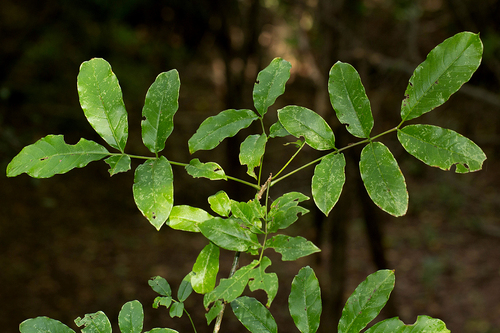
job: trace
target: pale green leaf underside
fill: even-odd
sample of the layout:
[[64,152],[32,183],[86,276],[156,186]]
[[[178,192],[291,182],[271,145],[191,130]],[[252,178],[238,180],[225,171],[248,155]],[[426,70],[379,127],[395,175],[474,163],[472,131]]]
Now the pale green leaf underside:
[[227,180],[227,178],[224,171],[220,165],[214,162],[210,162],[204,163],[200,162],[197,158],[191,160],[189,164],[185,168],[186,172],[194,178],[201,178],[199,177],[207,178],[211,180]]
[[401,216],[406,213],[408,206],[408,194],[404,177],[394,157],[387,147],[379,142],[372,142],[363,148],[359,164],[362,179],[366,189],[370,197],[376,205],[386,212],[394,216]]
[[352,65],[338,61],[331,69],[329,74],[328,89],[331,103],[340,122],[345,125],[347,130],[353,135],[360,138],[368,138],[373,127],[374,122],[369,100],[367,96],[358,73]]
[[282,261],[293,261],[316,252],[320,252],[321,250],[311,242],[304,238],[300,236],[293,237],[285,235],[279,234],[267,240],[266,244],[266,248],[273,248],[274,250],[282,255]]
[[412,325],[405,325],[399,318],[395,318],[387,319],[383,321],[376,324],[372,327],[367,330],[366,333],[384,333],[388,332],[409,333],[448,333],[451,331],[447,329],[445,323],[439,319],[435,319],[427,316],[418,316],[416,322]]
[[109,155],[109,152],[102,146],[94,142],[82,138],[76,145],[70,145],[65,142],[62,135],[49,135],[24,148],[21,151],[8,165],[6,171],[8,177],[13,177],[25,172],[32,177],[37,178],[46,178],[51,177],[56,174],[63,174],[75,168],[81,168],[93,161],[99,160]]
[[165,146],[165,142],[172,132],[174,127],[173,118],[178,108],[178,102],[180,86],[180,80],[177,70],[172,70],[159,74],[154,82],[149,89],[146,95],[144,106],[142,112],[142,116],[146,118],[141,122],[142,132],[142,139],[146,147],[153,153],[157,153],[163,150]]
[[291,291],[289,297],[288,304],[290,313],[295,324],[301,333],[315,333],[319,326],[322,309],[321,292],[318,280],[312,268],[308,266],[302,268],[292,281]]
[[268,107],[272,105],[278,97],[284,93],[285,89],[285,85],[290,76],[291,64],[287,61],[280,58],[275,58],[266,68],[259,72],[253,91],[253,97],[254,105],[259,114],[262,116],[267,112]]
[[292,135],[298,138],[303,137],[308,145],[317,150],[324,150],[333,149],[335,146],[335,139],[333,131],[323,118],[313,111],[304,107],[296,106],[287,106],[278,110],[278,117],[280,122],[287,131]]
[[34,318],[28,319],[22,322],[19,327],[20,333],[48,333],[46,332],[55,333],[74,333],[76,332],[64,324],[57,320],[42,316]]
[[258,177],[255,175],[254,168],[260,165],[262,156],[264,154],[267,140],[267,136],[265,134],[259,135],[250,135],[241,143],[240,148],[239,160],[241,165],[247,165],[247,174],[256,179]]
[[394,287],[395,281],[394,271],[388,270],[380,270],[366,277],[368,278],[360,284],[358,286],[348,299],[343,309],[341,318],[338,325],[338,333],[358,333],[370,322],[377,316],[388,300],[390,294]]
[[123,100],[122,93],[117,77],[112,71],[111,67],[106,60],[99,58],[94,58],[81,64],[77,80],[78,93],[81,106],[87,119],[96,132],[111,146],[123,152],[128,138],[128,125],[127,114]]
[[79,327],[84,327],[80,329],[82,333],[112,333],[112,329],[111,324],[107,316],[101,310],[95,313],[87,314],[82,318],[79,317],[74,320],[75,324]]
[[451,95],[457,91],[464,83],[468,81],[479,66],[482,58],[483,46],[478,34],[467,32],[463,32],[447,39],[436,47],[428,54],[427,59],[416,68],[409,82],[401,108],[401,116],[403,121],[407,121],[418,117],[432,110],[447,101]]
[[149,160],[138,166],[135,172],[133,190],[133,195],[137,206],[141,212],[158,231],[168,218],[173,205],[173,174],[171,166],[169,162],[165,157],[161,156],[160,158]]
[[220,144],[220,142],[226,138],[236,135],[240,130],[249,126],[254,120],[258,119],[257,115],[251,110],[246,109],[240,110],[231,109],[220,112],[217,116],[210,117],[203,121],[194,135],[188,141],[189,150],[191,154],[199,150],[211,150]]
[[220,191],[213,195],[208,198],[208,201],[212,210],[216,213],[222,216],[227,217],[228,217],[231,210],[231,201],[229,197],[226,192],[222,191]]
[[317,207],[327,216],[337,202],[341,194],[343,186],[345,182],[345,168],[346,162],[343,154],[327,155],[316,167],[312,179],[312,196]]
[[110,166],[109,172],[111,177],[112,176],[121,172],[126,172],[131,169],[131,160],[130,156],[123,154],[119,155],[115,155],[111,156],[104,161]]
[[170,226],[172,229],[193,232],[200,232],[198,225],[214,217],[208,213],[204,210],[199,208],[193,207],[186,205],[180,205],[178,206],[173,206],[170,212],[166,225]]
[[213,290],[215,286],[217,274],[219,270],[219,258],[220,248],[211,242],[205,246],[198,256],[192,270],[194,274],[191,278],[191,283],[194,291],[200,294],[205,294]]
[[257,236],[249,230],[240,226],[241,220],[230,218],[225,219],[217,217],[199,224],[199,228],[204,236],[220,247],[232,251],[238,251],[243,252],[260,247]]
[[124,304],[119,314],[118,319],[119,326],[121,332],[134,333],[141,333],[143,328],[143,324],[144,314],[142,305],[139,301],[135,300],[134,301],[130,301]]
[[238,320],[252,333],[278,333],[277,324],[269,310],[267,308],[254,298],[243,296],[232,301],[231,306],[234,313]]

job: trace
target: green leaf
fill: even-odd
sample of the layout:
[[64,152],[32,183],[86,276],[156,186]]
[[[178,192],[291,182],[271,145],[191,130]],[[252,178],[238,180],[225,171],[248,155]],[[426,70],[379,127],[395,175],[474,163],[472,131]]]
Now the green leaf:
[[85,166],[90,162],[102,159],[110,153],[105,148],[94,142],[82,138],[77,144],[73,145],[66,144],[62,135],[48,135],[31,145],[24,147],[21,151],[8,165],[6,171],[8,177],[14,177],[22,173],[26,173],[32,177],[37,178],[46,178],[51,177],[56,174],[63,174],[75,168],[80,168]]
[[394,287],[395,281],[394,271],[389,270],[381,270],[369,275],[365,281],[358,285],[354,292],[348,299],[343,309],[341,318],[338,325],[338,333],[359,333],[370,322],[377,316],[388,300],[390,294]]
[[249,126],[254,120],[258,119],[257,115],[251,110],[246,109],[240,110],[231,109],[220,112],[217,116],[210,117],[203,121],[194,135],[188,140],[189,151],[191,154],[199,150],[211,150],[220,144],[220,142],[226,138],[236,135],[240,130]]
[[169,162],[164,156],[155,159],[151,159],[138,166],[135,172],[133,190],[134,199],[138,208],[141,212],[158,231],[168,218],[173,206],[173,175],[171,166]]
[[401,216],[406,213],[408,206],[408,194],[404,177],[394,157],[387,147],[379,142],[372,142],[365,147],[362,151],[359,165],[362,179],[366,189],[373,202],[386,212],[394,216]]
[[131,169],[131,160],[130,156],[123,154],[119,155],[115,155],[111,156],[104,161],[110,166],[109,172],[111,177],[112,176],[121,172],[126,172]]
[[74,333],[76,332],[64,324],[57,320],[46,317],[39,317],[28,319],[22,322],[19,327],[20,332],[23,333]]
[[207,321],[207,325],[211,325],[210,324],[219,314],[223,308],[223,303],[219,300],[217,300],[210,309],[205,315]]
[[315,168],[311,183],[312,189],[312,195],[317,207],[327,216],[339,199],[345,180],[345,168],[346,162],[343,154],[336,154],[334,155],[328,155],[324,158],[321,161]]
[[310,211],[306,209],[297,205],[301,202],[309,199],[308,197],[298,192],[290,192],[283,195],[277,199],[272,203],[268,218],[268,233],[275,233],[280,229],[284,229],[294,223],[298,218],[298,214],[303,215]]
[[233,276],[227,279],[221,279],[219,285],[209,293],[205,294],[203,302],[204,302],[204,306],[207,310],[209,305],[217,300],[222,299],[226,302],[231,302],[242,294],[251,276],[252,270],[258,265],[258,261],[254,260],[251,264],[244,266],[240,268],[235,272]]
[[287,106],[278,110],[278,117],[280,122],[287,131],[292,135],[298,138],[302,136],[308,145],[317,150],[326,150],[335,148],[335,139],[333,131],[323,118],[315,112],[304,107],[296,106]]
[[214,162],[210,162],[204,163],[200,162],[197,158],[191,160],[189,164],[185,168],[186,172],[194,178],[198,178],[202,177],[207,178],[211,180],[227,180],[227,178],[224,171],[220,165]]
[[259,114],[262,116],[266,113],[269,106],[273,105],[277,98],[285,92],[285,85],[290,76],[291,64],[287,61],[280,58],[275,58],[266,68],[259,72],[253,91],[253,99],[255,107]]
[[260,207],[255,207],[256,201],[251,200],[250,202],[239,202],[231,200],[231,210],[234,217],[240,219],[244,223],[245,227],[247,227],[254,233],[263,233],[260,229],[262,227],[262,223],[260,219],[262,216],[261,212]]
[[180,333],[177,331],[172,329],[166,328],[155,328],[149,331],[143,333]]
[[252,333],[277,333],[277,324],[273,317],[267,308],[254,298],[251,298],[246,296],[242,296],[231,302],[231,306],[234,313],[238,320]]
[[464,83],[468,81],[479,66],[482,58],[483,46],[478,34],[467,32],[462,32],[446,40],[434,48],[428,55],[426,60],[417,67],[409,81],[409,84],[405,92],[405,97],[402,102],[401,115],[403,121],[407,121],[418,117],[432,110],[447,101],[451,95],[457,91]]
[[139,301],[135,300],[124,304],[119,314],[118,320],[121,333],[138,333],[142,332],[143,326],[144,314],[142,305]]
[[200,294],[205,294],[213,290],[215,286],[217,274],[219,270],[219,258],[220,248],[211,242],[204,247],[198,256],[192,270],[194,274],[191,278],[191,283],[194,291]]
[[259,266],[253,270],[251,275],[251,279],[248,284],[251,291],[254,291],[260,289],[265,291],[268,297],[268,301],[265,306],[269,308],[277,293],[279,284],[278,277],[276,273],[265,273],[266,268],[271,265],[271,261],[268,257],[264,256]]
[[157,153],[163,150],[165,146],[165,142],[172,132],[174,127],[173,118],[178,108],[178,104],[180,85],[179,73],[174,69],[167,72],[164,72],[158,75],[155,81],[148,90],[142,112],[142,116],[146,118],[141,122],[142,130],[142,139],[146,147],[153,153]]
[[295,324],[302,333],[312,333],[316,332],[319,326],[322,309],[321,296],[321,292],[318,280],[312,268],[307,266],[302,268],[292,281],[292,285],[288,303],[290,313]]
[[122,93],[117,77],[112,71],[111,67],[106,60],[98,58],[94,58],[90,60],[82,63],[80,69],[77,79],[78,94],[81,106],[87,119],[96,132],[111,146],[123,152],[125,147],[128,135],[128,129],[127,114],[123,100]]
[[155,298],[152,307],[158,310],[159,306],[165,306],[166,308],[170,307],[171,304],[173,300],[172,297],[168,296],[159,296]]
[[184,310],[184,303],[180,302],[175,302],[177,303],[173,303],[170,308],[169,314],[171,318],[177,317],[181,318]]
[[189,206],[185,205],[173,206],[168,219],[165,224],[169,226],[173,229],[194,232],[200,232],[198,225],[205,221],[213,218],[214,217],[202,209]]
[[90,314],[86,314],[83,319],[79,317],[74,320],[75,324],[79,327],[85,327],[81,329],[81,333],[112,333],[112,329],[111,324],[107,316],[102,311],[98,311],[98,312]]
[[290,135],[291,135],[283,126],[279,121],[270,126],[269,132],[270,131],[269,137],[271,138],[280,137],[284,137]]
[[266,244],[266,248],[273,248],[274,250],[282,255],[282,261],[293,261],[316,252],[322,251],[311,242],[300,236],[293,237],[285,235],[279,234],[267,240]]
[[247,174],[256,179],[257,177],[253,169],[261,164],[261,159],[264,153],[267,140],[267,136],[264,134],[261,135],[251,135],[246,138],[241,144],[240,149],[239,160],[241,165],[247,165],[248,170]]
[[486,159],[484,152],[473,142],[467,138],[451,130],[429,125],[410,125],[398,130],[398,138],[405,150],[409,153],[428,165],[445,170],[449,170],[452,165],[457,165],[456,172],[461,173],[473,172],[481,169],[483,163]]
[[359,75],[355,68],[349,64],[338,61],[331,69],[329,74],[328,89],[331,103],[336,113],[337,117],[342,124],[346,125],[346,129],[353,135],[360,138],[369,138],[374,122],[369,100],[367,96]]
[[193,290],[192,283],[191,285],[191,280],[195,273],[191,272],[184,277],[184,278],[181,282],[181,283],[178,290],[177,297],[179,302],[184,302],[191,294]]
[[256,249],[260,247],[257,236],[249,230],[244,228],[240,225],[241,221],[237,219],[231,218],[224,219],[222,218],[216,217],[206,221],[199,225],[200,230],[205,237],[220,247],[232,251],[246,252],[251,249]]
[[387,332],[410,333],[425,333],[429,332],[436,333],[448,333],[450,332],[443,321],[426,316],[418,316],[416,323],[412,325],[405,325],[399,318],[395,318],[387,319],[383,321],[376,324],[367,330],[366,329],[366,333],[383,333]]
[[154,291],[163,296],[171,297],[171,289],[169,284],[165,278],[159,276],[155,276],[148,281],[148,283]]
[[229,197],[226,192],[222,191],[220,191],[216,193],[216,194],[209,197],[208,200],[212,210],[216,213],[222,216],[227,217],[228,217],[230,212],[231,212],[231,201]]

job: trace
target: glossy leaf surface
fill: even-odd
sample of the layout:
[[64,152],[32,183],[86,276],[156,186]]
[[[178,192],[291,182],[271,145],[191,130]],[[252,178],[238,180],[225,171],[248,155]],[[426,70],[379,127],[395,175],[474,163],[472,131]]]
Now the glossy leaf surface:
[[283,195],[274,201],[271,206],[268,218],[268,232],[271,233],[277,232],[280,229],[284,229],[294,223],[298,218],[298,214],[304,215],[309,211],[305,208],[298,206],[299,203],[303,201],[310,199],[301,193],[297,192],[290,192]]
[[303,333],[312,333],[316,332],[319,326],[322,309],[321,296],[321,292],[318,280],[312,268],[307,266],[302,268],[294,278],[292,284],[288,302],[290,313],[297,328]]
[[231,210],[231,201],[229,197],[226,192],[222,191],[220,191],[213,195],[208,198],[208,201],[212,210],[216,213],[220,215],[225,217],[229,216],[229,214]]
[[79,317],[75,319],[75,323],[78,327],[82,327],[81,330],[82,333],[112,333],[112,327],[110,321],[103,311],[99,311],[91,314],[86,314],[83,319]]
[[173,229],[186,231],[193,232],[200,232],[198,225],[214,217],[208,213],[204,210],[199,208],[193,207],[186,205],[180,205],[178,206],[173,206],[166,224]]
[[412,325],[405,325],[402,321],[396,318],[387,319],[383,321],[376,324],[367,330],[366,329],[366,333],[384,333],[388,332],[409,333],[448,333],[450,332],[443,321],[426,316],[418,316],[417,321]]
[[285,85],[290,76],[291,64],[287,61],[280,58],[275,58],[266,68],[259,72],[253,91],[253,97],[254,105],[259,114],[262,116],[267,112],[268,107],[272,105],[278,97],[284,93],[285,89]]
[[278,110],[278,118],[283,127],[292,135],[298,138],[303,137],[308,145],[317,150],[324,150],[333,149],[335,146],[335,139],[333,131],[323,118],[313,111],[304,107],[296,106],[287,106]]
[[368,194],[375,204],[388,213],[394,216],[401,216],[406,213],[408,205],[408,194],[404,177],[394,157],[387,147],[379,142],[372,142],[363,148],[359,164],[360,168],[361,176]]
[[243,296],[232,301],[231,306],[234,313],[238,320],[252,333],[277,333],[278,330],[276,322],[270,312],[270,311],[254,298]]
[[345,125],[347,130],[353,135],[360,138],[368,138],[373,127],[374,122],[369,100],[367,96],[358,73],[352,65],[338,61],[331,69],[329,74],[328,89],[331,103],[340,122]]
[[217,217],[206,221],[199,225],[200,230],[205,237],[220,247],[232,251],[236,251],[245,252],[253,248],[255,249],[260,247],[257,236],[247,229],[245,229],[239,224],[241,223],[238,219],[230,218],[225,219]]
[[268,257],[264,256],[259,266],[254,269],[251,274],[251,279],[248,284],[250,290],[253,291],[260,289],[266,292],[268,297],[268,301],[265,306],[269,308],[276,295],[278,290],[278,277],[276,273],[266,273],[265,270],[271,265],[271,261]]
[[204,247],[198,256],[192,270],[194,274],[191,278],[191,283],[194,291],[200,294],[205,294],[213,290],[215,286],[217,274],[219,270],[219,258],[220,248],[211,242]]
[[204,163],[200,162],[197,158],[191,160],[189,164],[185,168],[186,172],[194,178],[201,178],[199,177],[207,178],[211,180],[227,180],[227,178],[224,171],[220,165],[214,162],[210,162]]
[[77,79],[78,94],[81,106],[87,119],[96,132],[112,147],[117,149],[123,152],[128,138],[128,125],[127,114],[123,100],[122,93],[117,77],[112,71],[111,67],[108,62],[103,59],[98,58],[94,58],[90,60],[82,63],[80,69]]
[[398,138],[405,150],[409,153],[428,165],[445,170],[449,170],[452,165],[456,165],[456,172],[461,173],[473,172],[481,169],[483,163],[486,159],[484,152],[473,142],[467,138],[451,130],[429,125],[410,125],[398,130]]
[[368,276],[366,280],[362,282],[348,299],[343,309],[341,318],[339,322],[338,329],[338,333],[359,333],[370,322],[377,316],[386,303],[394,287],[395,281],[394,271],[388,270],[380,270]]
[[75,331],[70,328],[66,325],[57,320],[42,316],[34,318],[28,319],[22,322],[19,327],[20,333],[48,333],[46,332],[55,333],[75,333]]
[[169,284],[165,278],[158,276],[151,278],[148,282],[148,283],[153,290],[159,294],[163,296],[171,297],[172,296],[171,292],[171,288]]
[[102,146],[92,141],[81,139],[77,144],[73,145],[66,144],[62,135],[48,135],[31,145],[24,147],[19,154],[14,157],[12,161],[8,164],[6,171],[8,177],[13,177],[25,172],[32,177],[37,178],[46,178],[51,177],[56,174],[63,174],[75,168],[81,168],[93,161],[99,160],[109,155],[108,151]]
[[145,119],[141,121],[142,133],[142,140],[146,147],[153,153],[157,153],[163,150],[165,146],[165,142],[172,132],[174,127],[173,118],[178,108],[178,102],[180,86],[179,73],[175,69],[159,74],[149,89],[146,95],[144,106],[142,111],[142,115]]
[[274,250],[282,255],[282,261],[293,261],[316,252],[320,252],[321,250],[311,242],[304,238],[300,236],[293,237],[285,235],[279,234],[267,240],[266,245],[267,248],[273,248]]
[[451,95],[457,91],[463,84],[469,80],[480,64],[483,50],[483,46],[478,34],[467,32],[463,32],[447,39],[436,47],[428,54],[427,59],[416,68],[409,82],[401,108],[401,116],[403,121],[407,121],[418,117],[432,110],[447,101]]
[[171,166],[169,162],[164,156],[158,158],[149,160],[138,166],[135,172],[133,190],[133,195],[137,206],[141,212],[158,231],[168,218],[173,206],[173,175]]
[[120,155],[115,155],[111,156],[104,161],[110,166],[109,172],[111,177],[112,176],[121,172],[126,172],[131,169],[131,159],[128,155],[122,154]]
[[317,207],[327,216],[337,202],[341,194],[343,186],[345,182],[345,168],[346,162],[343,154],[337,154],[333,155],[329,155],[322,159],[320,163],[315,168],[311,183],[313,199]]
[[254,168],[260,165],[262,156],[264,154],[267,140],[265,133],[261,135],[251,135],[246,138],[241,144],[240,149],[239,160],[242,165],[247,165],[247,174],[256,179],[258,177],[255,175]]
[[119,314],[118,318],[119,328],[122,333],[141,333],[143,328],[144,313],[142,304],[139,301],[135,300],[124,304]]
[[257,115],[251,110],[246,109],[240,110],[231,109],[220,112],[217,116],[210,117],[203,121],[194,135],[188,140],[189,151],[191,154],[199,150],[211,150],[220,144],[220,142],[226,138],[236,135],[240,130],[249,126],[254,120],[258,119]]

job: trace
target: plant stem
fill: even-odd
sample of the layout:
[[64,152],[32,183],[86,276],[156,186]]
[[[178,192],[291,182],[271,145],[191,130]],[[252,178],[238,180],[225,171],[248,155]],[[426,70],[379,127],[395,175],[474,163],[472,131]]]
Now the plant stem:
[[[214,328],[213,333],[218,333],[220,329],[221,324],[225,309],[226,303],[222,303],[222,308],[217,317],[217,319]],[[234,257],[233,262],[229,276],[229,278],[233,276],[237,268],[241,252],[235,252],[235,256]]]
[[289,160],[275,176],[276,177],[287,167],[300,151],[304,146],[305,145],[305,141],[304,141],[297,151],[294,154]]
[[190,321],[192,326],[195,333],[197,333],[197,331],[195,327],[194,323],[190,315],[186,309],[184,307],[184,311],[188,317]]

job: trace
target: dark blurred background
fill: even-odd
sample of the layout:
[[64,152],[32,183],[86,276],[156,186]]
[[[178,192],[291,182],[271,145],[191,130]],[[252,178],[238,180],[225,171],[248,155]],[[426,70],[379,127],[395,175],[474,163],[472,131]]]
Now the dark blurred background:
[[[465,30],[480,33],[485,47],[482,65],[470,81],[443,106],[416,120],[452,129],[474,140],[489,156],[481,172],[462,175],[427,167],[404,152],[393,135],[383,139],[401,165],[411,198],[407,216],[396,219],[380,211],[367,198],[361,185],[357,164],[359,148],[347,152],[347,181],[340,201],[326,220],[307,202],[311,212],[287,232],[309,238],[324,250],[320,253],[289,264],[280,261],[280,256],[270,256],[274,264],[270,269],[280,276],[280,290],[271,310],[282,332],[297,332],[286,307],[291,280],[303,264],[314,267],[320,279],[324,302],[321,332],[333,332],[347,295],[369,274],[380,268],[396,269],[396,288],[383,316],[397,316],[410,325],[420,313],[443,319],[453,332],[500,333],[500,197],[497,192],[499,183],[500,69],[500,2],[495,0],[212,0],[69,0],[28,1],[1,0],[0,9],[0,163],[3,171],[11,159],[25,146],[48,134],[64,134],[67,143],[75,144],[81,137],[102,142],[87,122],[77,100],[76,79],[81,62],[100,56],[109,61],[120,81],[129,115],[130,136],[126,150],[130,153],[147,154],[140,137],[141,111],[146,91],[159,73],[176,67],[181,77],[180,107],[164,155],[170,160],[187,163],[192,157],[219,162],[228,174],[245,178],[246,168],[237,164],[239,142],[252,128],[209,153],[201,152],[189,157],[187,142],[202,120],[227,108],[252,108],[252,89],[257,73],[278,55],[292,63],[292,74],[285,93],[269,111],[268,125],[276,119],[275,109],[292,103],[313,109],[327,119],[335,131],[339,148],[355,141],[335,119],[327,94],[327,77],[330,67],[338,60],[351,63],[359,72],[371,102],[375,120],[374,134],[398,125],[401,101],[411,73],[433,47],[452,35]],[[95,162],[84,168],[48,179],[33,179],[24,174],[11,180],[1,175],[0,242],[0,331],[17,332],[20,321],[42,315],[58,319],[75,329],[74,318],[103,309],[116,328],[118,311],[124,302],[138,298],[145,306],[145,328],[170,327],[185,333],[191,331],[187,318],[171,320],[166,311],[150,308],[155,295],[146,283],[151,276],[163,275],[176,290],[206,242],[200,235],[175,231],[164,226],[158,233],[136,209],[132,196],[133,172],[109,177],[106,163]],[[249,200],[253,192],[232,183],[190,179],[181,168],[175,167],[175,204],[187,204],[208,209],[206,198],[222,188],[239,200]],[[271,145],[263,173],[276,172],[295,151],[281,139]],[[276,185],[270,197],[294,189],[309,195],[312,167]],[[207,332],[200,296],[192,296],[186,303],[200,332]],[[224,318],[222,332],[245,332],[229,311]],[[224,251],[219,276],[227,276],[232,256]],[[295,167],[318,156],[314,151],[305,149]],[[243,265],[251,259],[243,256]]]

